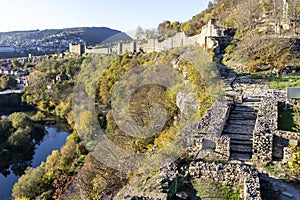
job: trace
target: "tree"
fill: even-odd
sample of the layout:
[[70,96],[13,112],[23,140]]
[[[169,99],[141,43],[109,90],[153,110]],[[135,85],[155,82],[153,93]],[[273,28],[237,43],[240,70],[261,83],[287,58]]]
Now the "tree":
[[297,29],[299,25],[300,17],[300,0],[291,0],[289,4],[289,8],[291,8],[289,14],[290,12],[290,16],[293,26],[294,35],[297,35]]
[[23,67],[23,66],[18,60],[14,60],[12,63],[13,68],[18,69],[22,69]]
[[12,126],[16,129],[21,128],[19,127],[24,128],[30,124],[30,120],[26,114],[27,113],[20,112],[16,112],[12,114],[11,114],[8,119],[12,122]]
[[17,82],[13,77],[4,75],[0,77],[0,89],[11,89],[15,87],[16,87],[17,83]]
[[257,0],[244,0],[239,3],[237,7],[237,13],[238,13],[236,21],[237,21],[238,25],[239,28],[243,35],[243,33],[245,28],[249,30],[249,35],[252,36],[254,35],[253,30],[255,29],[256,25],[256,19],[258,19],[259,15],[260,7],[259,9],[259,4]]
[[145,33],[141,26],[138,26],[136,32],[136,38],[139,42],[140,41],[144,38]]
[[16,131],[8,138],[8,142],[9,144],[14,146],[19,147],[23,145],[23,146],[27,146],[31,144],[31,137],[30,135],[31,131],[30,127],[27,126],[26,128],[21,128],[21,127],[16,130],[18,131]]
[[85,139],[85,141],[91,141],[91,140],[96,133],[97,128],[99,125],[96,116],[95,117],[91,111],[86,111],[82,113],[80,117],[80,121],[78,125],[76,128],[81,137]]
[[26,198],[35,199],[45,191],[46,186],[49,186],[42,179],[43,175],[44,177],[45,168],[43,163],[42,165],[36,168],[28,168],[25,173],[24,175],[19,178],[17,183],[14,185],[13,189],[12,194],[14,198]]
[[84,166],[79,170],[76,180],[77,191],[80,195],[82,199],[112,199],[110,198],[104,198],[107,196],[114,196],[123,186],[126,182],[125,175],[113,169],[108,167],[104,164],[95,159],[90,153],[86,158]]
[[145,32],[147,39],[156,39],[158,35],[155,29],[147,29]]
[[180,32],[181,30],[181,24],[177,21],[175,21],[171,23],[171,29],[177,32]]
[[300,147],[298,146],[293,146],[291,149],[291,150],[293,154],[292,153],[292,157],[289,161],[288,164],[291,169],[295,172],[299,174],[300,174]]
[[170,21],[165,21],[161,23],[160,23],[157,30],[158,30],[158,33],[161,38],[166,39],[175,35],[176,33],[181,31],[181,24],[177,21],[172,22]]
[[185,35],[190,36],[194,34],[194,30],[193,30],[190,22],[188,22],[183,26],[183,30],[185,34]]

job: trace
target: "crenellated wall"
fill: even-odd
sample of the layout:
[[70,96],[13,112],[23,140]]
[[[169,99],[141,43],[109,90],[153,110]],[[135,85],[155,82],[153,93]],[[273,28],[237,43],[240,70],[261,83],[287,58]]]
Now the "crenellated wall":
[[86,49],[85,53],[106,54],[116,53],[121,55],[127,52],[135,52],[141,49],[145,52],[148,53],[155,51],[160,51],[168,49],[177,48],[187,46],[193,46],[197,44],[201,46],[205,46],[207,48],[213,48],[216,44],[216,40],[213,38],[217,38],[218,43],[222,43],[223,40],[227,44],[232,38],[224,36],[224,30],[222,30],[221,26],[217,25],[215,19],[211,19],[205,26],[203,26],[200,34],[190,37],[187,36],[182,32],[177,33],[173,36],[168,38],[163,41],[159,41],[158,39],[151,39],[146,42],[142,43],[136,41],[128,42],[123,42],[118,44],[111,47],[107,47],[90,49]]

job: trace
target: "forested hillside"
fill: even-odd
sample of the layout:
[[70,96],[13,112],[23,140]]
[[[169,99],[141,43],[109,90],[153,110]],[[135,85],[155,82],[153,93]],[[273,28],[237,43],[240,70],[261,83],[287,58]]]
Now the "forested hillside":
[[[74,108],[72,108],[72,94],[75,81],[83,84],[87,95],[95,99],[95,105],[98,109],[97,118],[100,125],[105,131],[108,138],[116,145],[127,151],[145,153],[149,152],[154,146],[158,150],[164,148],[176,135],[179,129],[175,119],[181,119],[181,114],[176,104],[176,96],[170,89],[157,85],[146,85],[134,93],[130,102],[130,118],[138,125],[143,126],[149,122],[149,113],[153,104],[159,104],[167,111],[166,122],[160,133],[147,139],[133,137],[124,133],[117,125],[112,113],[111,99],[113,89],[123,75],[141,65],[163,65],[172,68],[177,60],[176,71],[181,75],[185,65],[186,75],[194,87],[199,102],[202,102],[198,116],[202,116],[213,100],[209,95],[203,79],[193,64],[183,60],[179,62],[177,53],[170,51],[165,51],[160,53],[142,54],[127,54],[112,58],[106,55],[83,58],[74,58],[60,61],[48,60],[37,65],[35,70],[32,74],[32,84],[26,88],[23,100],[32,105],[37,105],[40,112],[47,116],[54,115],[66,122],[72,127],[73,132],[69,137],[66,144],[60,152],[55,151],[48,157],[46,162],[36,169],[28,169],[13,188],[13,196],[17,199],[23,198],[27,199],[61,199],[67,195],[69,199],[74,199],[80,194],[83,199],[96,199],[107,196],[115,195],[122,186],[131,178],[132,174],[122,173],[108,167],[94,158],[92,154],[88,152],[82,141],[92,135],[93,113],[87,110],[80,115],[80,122],[75,124],[74,119]],[[54,81],[56,76],[61,74],[67,75],[68,79],[61,81]],[[104,107],[108,111],[107,116],[100,110]],[[176,85],[175,88],[182,88],[184,85]],[[107,68],[102,67],[108,64]],[[93,73],[89,73],[92,68]]]

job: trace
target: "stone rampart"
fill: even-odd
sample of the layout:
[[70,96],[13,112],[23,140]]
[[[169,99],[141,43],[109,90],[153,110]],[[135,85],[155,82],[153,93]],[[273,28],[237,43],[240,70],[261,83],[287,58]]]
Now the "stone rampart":
[[215,48],[216,42],[212,39],[217,37],[218,43],[222,43],[222,41],[226,41],[226,45],[230,39],[231,42],[231,37],[224,37],[224,30],[218,25],[217,25],[215,20],[210,20],[206,25],[202,27],[201,33],[192,37],[186,36],[184,32],[180,32],[171,37],[164,39],[166,40],[160,41],[157,39],[150,39],[143,43],[135,41],[129,42],[122,42],[117,44],[110,47],[97,48],[91,49],[86,49],[86,53],[105,54],[117,53],[117,54],[121,55],[127,52],[135,52],[140,50],[141,48],[144,52],[149,53],[155,51],[160,51],[168,49],[178,48],[186,46],[193,46],[197,44],[204,46],[208,48]]
[[253,135],[253,154],[252,159],[258,161],[266,162],[271,161],[274,155],[273,148],[274,143],[273,139],[276,135],[279,138],[284,139],[288,141],[288,145],[283,148],[283,162],[287,162],[291,156],[290,145],[298,145],[300,138],[299,133],[286,131],[278,130],[278,98],[266,97],[268,98],[263,99],[262,103],[258,112],[257,118]]
[[258,113],[253,134],[253,140],[252,159],[264,162],[267,162],[272,160],[273,137],[273,133],[277,128],[277,118],[278,120],[277,113],[277,100],[272,98],[266,98],[262,100]]

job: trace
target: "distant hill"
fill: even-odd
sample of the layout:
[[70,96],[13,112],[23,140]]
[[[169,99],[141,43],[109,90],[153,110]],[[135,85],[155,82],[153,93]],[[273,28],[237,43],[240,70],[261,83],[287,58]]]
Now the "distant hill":
[[60,38],[70,40],[76,40],[80,39],[88,45],[92,45],[101,44],[105,40],[117,34],[127,40],[131,39],[130,37],[120,31],[104,27],[79,27],[75,28],[55,29],[38,30],[22,31],[4,32],[0,32],[0,39],[1,43],[6,43],[17,42],[19,43],[25,40],[49,41],[52,38]]
[[67,51],[69,43],[84,43],[87,45],[93,45],[91,46],[102,44],[109,42],[111,43],[117,41],[131,41],[132,39],[126,34],[120,31],[104,27],[79,27],[75,28],[56,29],[36,30],[22,31],[4,32],[0,32],[0,58],[19,57],[28,56],[28,54],[37,55],[41,55],[62,52]]

